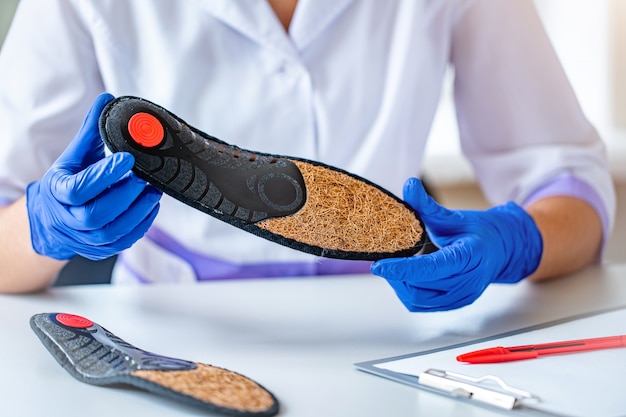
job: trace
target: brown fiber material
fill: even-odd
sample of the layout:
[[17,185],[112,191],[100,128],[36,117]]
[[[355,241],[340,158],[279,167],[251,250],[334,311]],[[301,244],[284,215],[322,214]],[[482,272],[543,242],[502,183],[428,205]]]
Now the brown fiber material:
[[411,248],[418,244],[423,232],[419,221],[414,213],[403,204],[376,187],[344,173],[306,162],[293,160],[302,172],[307,190],[307,200],[303,208],[293,215],[270,219],[257,223],[257,226],[284,237],[303,243],[328,249],[357,252],[382,253],[391,253]]
[[255,382],[239,374],[220,368],[205,364],[197,363],[197,368],[192,370],[173,371],[147,370],[138,370],[131,373],[134,377],[140,377],[177,392],[217,406],[227,408],[250,412],[260,412],[270,409],[275,401],[269,393]]

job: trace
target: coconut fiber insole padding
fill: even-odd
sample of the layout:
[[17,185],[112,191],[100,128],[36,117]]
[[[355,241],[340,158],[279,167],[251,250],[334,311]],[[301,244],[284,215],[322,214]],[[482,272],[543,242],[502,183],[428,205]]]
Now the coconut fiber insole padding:
[[310,160],[244,150],[209,135],[189,125],[166,109],[142,98],[124,96],[111,100],[100,116],[100,131],[103,141],[112,152],[126,151],[134,155],[136,174],[167,194],[190,206],[246,231],[291,248],[323,257],[362,260],[375,260],[388,257],[412,256],[421,249],[426,239],[421,219],[407,204],[388,191],[365,179],[340,169]]
[[278,413],[279,405],[273,394],[254,381],[240,374],[211,365],[162,356],[142,350],[126,342],[99,325],[84,317],[65,313],[41,313],[33,316],[30,320],[31,327],[43,344],[62,367],[78,380],[89,384],[101,386],[116,385],[130,385],[152,393],[203,408],[212,413],[217,413],[231,416],[254,417],[272,416]]

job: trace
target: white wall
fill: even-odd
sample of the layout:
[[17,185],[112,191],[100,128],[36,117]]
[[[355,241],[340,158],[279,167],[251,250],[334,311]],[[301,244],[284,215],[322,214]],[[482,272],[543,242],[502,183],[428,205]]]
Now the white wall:
[[[626,112],[626,25],[623,29],[618,22],[626,22],[626,0],[535,0],[536,5],[550,38],[587,116],[596,127],[607,144],[612,172],[616,180],[626,180]],[[429,142],[425,164],[425,175],[435,184],[447,185],[474,181],[469,165],[461,155],[458,143],[458,134],[448,85],[431,133],[437,139]]]

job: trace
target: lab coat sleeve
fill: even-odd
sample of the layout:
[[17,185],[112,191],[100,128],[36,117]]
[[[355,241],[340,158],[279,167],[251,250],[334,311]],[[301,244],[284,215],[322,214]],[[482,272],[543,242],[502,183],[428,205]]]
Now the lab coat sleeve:
[[72,139],[94,99],[103,89],[88,27],[72,0],[21,0],[0,53],[0,125],[3,131],[0,143],[0,202],[7,203],[16,199],[23,194],[28,183],[40,178]]
[[605,147],[594,128],[584,115],[542,25],[531,0],[502,1],[498,0],[476,0],[468,2],[459,2],[464,5],[455,26],[450,57],[455,73],[455,101],[462,149],[474,168],[479,183],[489,201],[497,205],[509,200],[524,204],[536,199],[538,195],[574,195],[585,199],[595,208],[603,222],[606,240],[613,223],[615,212],[615,194],[609,171]]

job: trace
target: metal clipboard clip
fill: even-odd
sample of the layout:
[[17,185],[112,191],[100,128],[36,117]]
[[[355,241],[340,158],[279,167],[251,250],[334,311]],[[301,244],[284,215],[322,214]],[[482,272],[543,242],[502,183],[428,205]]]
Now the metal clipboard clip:
[[428,369],[419,375],[418,383],[423,385],[459,398],[465,398],[504,409],[511,410],[521,405],[523,400],[533,400],[540,401],[538,397],[526,391],[511,387],[504,382],[501,378],[489,375],[477,378],[437,369]]

